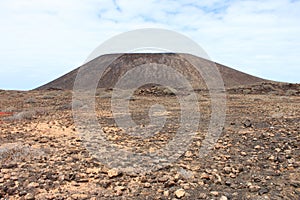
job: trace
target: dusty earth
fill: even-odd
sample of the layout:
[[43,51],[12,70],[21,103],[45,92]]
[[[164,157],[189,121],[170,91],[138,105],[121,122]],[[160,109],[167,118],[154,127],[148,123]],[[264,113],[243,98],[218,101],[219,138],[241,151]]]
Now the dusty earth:
[[[222,133],[210,154],[204,158],[198,158],[198,151],[207,131],[207,123],[210,113],[209,107],[210,103],[209,97],[205,91],[197,91],[202,119],[200,123],[200,127],[187,151],[175,162],[169,166],[156,171],[131,174],[109,168],[98,160],[85,148],[74,124],[72,114],[72,90],[9,91],[0,90],[0,199],[216,199],[220,200],[233,199],[300,199],[300,85],[270,85],[260,85],[234,88],[227,91],[227,116],[225,126]],[[162,113],[168,117],[167,126],[159,133],[150,138],[137,140],[131,137],[126,137],[126,133],[115,126],[110,110],[110,91],[101,90],[96,93],[98,117],[108,140],[124,147],[141,152],[154,151],[166,144],[178,127],[178,103],[175,97],[169,91],[159,92],[155,90],[147,89],[136,93],[131,102],[132,112],[132,118],[140,124],[148,123],[147,110],[153,103],[161,103],[166,105],[168,112]]]

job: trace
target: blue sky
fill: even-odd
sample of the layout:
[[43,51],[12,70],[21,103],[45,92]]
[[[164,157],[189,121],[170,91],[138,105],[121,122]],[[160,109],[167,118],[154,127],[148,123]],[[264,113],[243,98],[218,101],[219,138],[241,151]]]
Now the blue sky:
[[182,33],[198,43],[208,54],[212,60],[254,75],[273,80],[288,82],[300,82],[300,1],[296,0],[211,0],[122,0],[63,0],[0,0],[0,58],[1,62],[0,69],[0,89],[31,89],[48,82],[60,76],[81,65],[92,51],[104,41],[120,33],[140,28],[164,28]]

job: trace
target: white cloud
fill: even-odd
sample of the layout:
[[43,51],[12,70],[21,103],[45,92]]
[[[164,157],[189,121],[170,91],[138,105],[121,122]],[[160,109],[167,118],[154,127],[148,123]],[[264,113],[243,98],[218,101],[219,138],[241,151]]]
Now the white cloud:
[[84,1],[74,0],[1,0],[0,5],[0,30],[1,34],[0,43],[1,60],[0,73],[5,75],[5,79],[0,79],[0,88],[30,89],[51,80],[80,65],[94,48],[112,36],[131,29],[154,27],[171,29],[187,35],[200,44],[214,60],[247,72],[267,78],[282,81],[299,82],[300,64],[299,54],[300,50],[300,1],[276,0],[261,1],[257,0],[206,0],[202,1],[192,0],[167,0],[163,1],[153,0],[142,1],[138,0],[88,0]]

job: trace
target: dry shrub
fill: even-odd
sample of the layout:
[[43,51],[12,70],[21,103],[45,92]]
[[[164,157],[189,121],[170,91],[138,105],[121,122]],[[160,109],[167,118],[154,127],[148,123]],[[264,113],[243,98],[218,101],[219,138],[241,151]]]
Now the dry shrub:
[[84,104],[82,101],[76,99],[74,100],[73,100],[71,104],[72,106],[72,108],[80,108],[85,105]]
[[58,110],[71,110],[72,108],[72,104],[70,103],[66,104],[65,104],[58,107]]
[[8,107],[2,110],[4,112],[12,112],[16,110],[16,108],[12,106]]
[[7,143],[0,146],[0,164],[7,164],[11,162],[19,162],[24,161],[30,159],[37,158],[45,154],[44,153],[42,150],[35,149],[27,145],[24,145],[20,143]]
[[50,94],[46,94],[40,97],[43,99],[53,99],[58,95]]
[[17,113],[11,117],[13,120],[29,120],[33,119],[36,113],[35,111],[24,111]]
[[27,99],[23,102],[30,104],[36,103],[37,102],[35,98],[29,98]]

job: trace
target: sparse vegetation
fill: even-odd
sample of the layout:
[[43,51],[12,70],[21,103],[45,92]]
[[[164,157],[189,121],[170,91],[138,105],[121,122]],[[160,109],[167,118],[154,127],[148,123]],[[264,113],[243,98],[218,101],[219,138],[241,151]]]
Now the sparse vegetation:
[[[75,199],[84,195],[85,199],[97,198],[101,199],[128,198],[138,198],[147,195],[154,199],[167,197],[171,199],[185,195],[180,199],[195,199],[204,197],[208,199],[238,199],[246,197],[257,199],[267,195],[271,199],[280,199],[284,197],[291,199],[297,199],[297,191],[300,179],[298,171],[300,164],[298,157],[300,153],[299,144],[299,96],[294,96],[294,91],[288,93],[288,88],[299,92],[294,85],[276,84],[271,86],[282,93],[271,95],[259,84],[253,86],[241,86],[235,89],[235,94],[228,94],[228,101],[227,120],[222,134],[208,156],[200,159],[198,155],[202,140],[205,136],[210,115],[210,101],[207,91],[197,91],[201,113],[201,119],[199,129],[188,150],[177,160],[169,166],[160,170],[136,175],[129,174],[110,169],[100,161],[94,158],[84,145],[83,139],[78,137],[78,133],[74,128],[71,106],[71,93],[60,91],[54,98],[36,102],[32,110],[32,105],[24,104],[24,100],[30,97],[38,99],[43,95],[43,91],[28,94],[24,93],[22,98],[12,98],[8,102],[7,93],[0,95],[3,108],[9,108],[15,112],[10,121],[1,119],[0,140],[0,164],[1,168],[0,181],[0,198],[22,199],[26,192],[39,199],[61,199],[66,198]],[[135,109],[131,118],[142,125],[146,120],[147,112],[153,103],[165,106],[166,112],[158,113],[167,116],[166,126],[152,137],[142,140],[132,137],[123,129],[117,127],[112,119],[110,107],[112,103],[106,98],[97,98],[97,115],[108,140],[117,146],[125,147],[130,151],[152,153],[164,146],[171,139],[180,124],[176,116],[180,113],[180,108],[178,103],[165,88],[150,88],[147,95],[135,93],[135,100],[131,106]],[[84,103],[74,100],[75,106],[82,107]],[[249,90],[251,94],[242,94],[245,89]],[[12,184],[14,180],[18,181],[18,186]],[[186,101],[194,99],[187,96]],[[180,140],[176,145],[182,145]],[[80,188],[80,194],[76,191]]]

